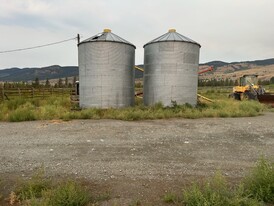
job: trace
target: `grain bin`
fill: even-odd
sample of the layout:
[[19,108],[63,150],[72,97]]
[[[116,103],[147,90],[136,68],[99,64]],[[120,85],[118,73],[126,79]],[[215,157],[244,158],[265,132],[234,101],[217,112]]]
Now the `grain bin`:
[[111,32],[112,31],[106,28],[103,32],[96,35],[83,41],[78,44],[79,77],[80,85],[79,84],[80,92],[80,107],[85,108],[93,107],[100,108],[117,108],[130,106],[134,105],[134,76],[135,54],[135,46],[129,42]]
[[197,99],[198,73],[199,58],[200,44],[176,32],[176,29],[170,29],[167,33],[151,41],[144,45],[144,105],[151,105],[160,102],[165,106],[171,106],[175,103],[180,104],[188,103],[192,105],[197,105]]

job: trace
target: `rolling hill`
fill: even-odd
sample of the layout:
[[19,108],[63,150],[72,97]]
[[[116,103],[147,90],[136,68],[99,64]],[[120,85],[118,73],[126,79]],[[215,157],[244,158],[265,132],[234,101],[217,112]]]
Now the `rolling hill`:
[[0,70],[0,81],[16,81],[14,82],[23,81],[31,81],[38,77],[40,81],[41,80],[52,79],[56,79],[68,77],[77,76],[79,75],[78,67],[74,66],[69,66],[63,67],[56,65],[40,68],[25,68],[21,69],[19,68],[15,68]]
[[200,69],[203,69],[212,66],[214,67],[214,71],[205,73],[199,76],[199,78],[204,79],[230,79],[234,80],[246,74],[254,74],[258,75],[259,79],[264,80],[268,80],[274,77],[274,59],[268,59],[264,60],[249,61],[241,62],[235,62],[229,63],[217,61],[210,62],[203,64],[200,65]]
[[[210,66],[214,67],[214,71],[205,73],[199,76],[199,78],[204,79],[214,79],[212,78],[221,79],[226,79],[226,78],[234,80],[238,78],[244,74],[255,74],[259,75],[259,78],[263,80],[268,80],[274,76],[274,58],[270,59],[260,60],[251,61],[235,62],[230,63],[221,61],[213,61],[206,63],[200,64],[199,69],[203,70],[204,69]],[[39,80],[54,79],[77,76],[79,75],[79,70],[77,66],[64,66],[55,65],[46,67],[38,68],[22,68],[24,69],[17,68],[13,68],[0,70],[0,82],[9,81],[16,81],[14,82],[23,81],[32,81],[36,78],[39,78]],[[137,79],[143,77],[142,71],[136,70],[135,72],[135,76]],[[143,67],[143,65],[138,65],[139,67]]]

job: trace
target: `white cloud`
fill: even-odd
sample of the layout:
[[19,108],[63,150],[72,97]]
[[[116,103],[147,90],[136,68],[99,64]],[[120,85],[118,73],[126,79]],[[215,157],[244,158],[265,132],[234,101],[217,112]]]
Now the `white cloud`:
[[[25,47],[53,42],[73,37],[79,32],[85,39],[100,32],[105,28],[111,28],[113,32],[136,45],[136,64],[143,63],[143,45],[149,41],[163,34],[170,28],[176,28],[178,32],[202,44],[200,62],[215,60],[234,61],[260,59],[274,57],[273,44],[274,28],[273,24],[274,14],[271,10],[274,6],[274,1],[270,0],[191,0],[160,0],[156,1],[148,0],[129,1],[121,0],[68,0],[64,1],[58,0],[0,0],[0,29],[1,33],[0,44],[0,51]],[[45,66],[53,64],[68,65],[77,65],[77,49],[74,42],[62,45],[29,51],[5,54],[0,54],[0,68],[10,67]]]

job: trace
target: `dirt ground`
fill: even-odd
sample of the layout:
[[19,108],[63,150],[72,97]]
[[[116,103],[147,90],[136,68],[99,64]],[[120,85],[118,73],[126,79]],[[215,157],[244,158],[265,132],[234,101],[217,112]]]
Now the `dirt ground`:
[[274,161],[274,113],[267,113],[263,116],[240,118],[217,118],[190,120],[186,119],[179,119],[144,121],[131,122],[112,120],[77,120],[67,122],[57,121],[40,121],[16,123],[0,123],[0,178],[2,182],[0,193],[6,195],[5,192],[9,191],[17,178],[29,178],[37,168],[44,167],[48,177],[63,178],[68,177],[81,180],[88,183],[96,193],[109,193],[111,199],[102,203],[102,205],[133,205],[138,200],[144,205],[164,205],[162,198],[165,193],[170,191],[179,192],[190,182],[212,176],[218,169],[230,179],[237,181],[247,173],[261,155],[265,155],[269,159]]

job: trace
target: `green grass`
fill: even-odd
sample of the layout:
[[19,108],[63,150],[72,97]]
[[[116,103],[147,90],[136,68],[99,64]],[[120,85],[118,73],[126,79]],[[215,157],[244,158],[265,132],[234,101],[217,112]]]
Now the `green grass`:
[[160,104],[156,104],[155,106],[147,107],[140,105],[135,106],[135,107],[119,109],[98,109],[94,108],[90,109],[86,109],[81,111],[71,111],[64,113],[60,118],[65,120],[76,119],[115,119],[131,121],[133,120],[156,119],[181,118],[188,118],[193,119],[207,117],[234,117],[255,116],[259,115],[265,110],[265,106],[258,103],[254,101],[246,101],[240,102],[232,100],[220,100],[213,103],[207,104],[200,104],[196,107],[192,107],[188,105],[177,105],[174,107],[164,107]]
[[166,193],[168,194],[165,194],[163,198],[164,202],[169,203],[174,203],[178,202],[178,198],[175,194],[171,193]]
[[221,174],[217,173],[213,178],[207,181],[202,185],[194,184],[190,189],[184,190],[183,195],[183,202],[187,205],[191,206],[204,205],[229,205],[232,195],[227,186],[227,184],[225,180]]
[[16,98],[9,101],[0,102],[0,121],[8,121],[17,122],[21,121],[44,120],[61,119],[65,120],[80,119],[116,119],[129,121],[151,119],[183,118],[192,118],[190,119],[213,117],[235,117],[256,116],[267,110],[272,111],[265,106],[255,101],[236,101],[232,99],[228,99],[228,94],[230,89],[223,88],[214,89],[205,88],[199,90],[199,93],[207,97],[215,100],[214,103],[200,103],[195,107],[188,105],[181,105],[173,104],[173,107],[163,107],[160,103],[153,106],[144,106],[142,103],[142,99],[136,99],[136,105],[132,107],[117,109],[112,108],[108,109],[98,109],[94,108],[79,110],[71,110],[72,106],[70,103],[69,96],[65,97],[52,96],[46,99],[32,99]]
[[37,174],[36,174],[29,180],[25,180],[20,182],[17,186],[15,192],[15,196],[12,201],[20,203],[20,205],[35,206],[84,206],[89,204],[107,200],[110,196],[105,194],[92,198],[90,193],[87,188],[78,183],[74,181],[69,180],[58,182],[48,179],[44,175],[43,171],[39,170]]
[[18,199],[18,200],[23,201],[30,199],[37,198],[41,198],[42,196],[43,191],[45,191],[51,188],[51,182],[45,178],[44,177],[44,172],[43,170],[39,170],[29,181],[22,181],[18,184],[15,192]]
[[83,206],[87,205],[92,202],[91,196],[87,190],[75,182],[71,181],[65,181],[67,182],[60,183],[54,188],[43,190],[40,197],[35,197],[33,196],[27,199],[24,199],[24,201],[21,201],[22,205],[35,206]]
[[74,182],[70,181],[64,183],[59,185],[58,187],[53,190],[52,189],[48,198],[48,205],[51,206],[83,206],[88,204],[91,200],[90,194],[89,194],[87,190],[82,187]]
[[178,205],[195,206],[219,206],[223,205],[230,206],[251,206],[270,205],[274,204],[274,164],[267,160],[263,158],[261,158],[256,165],[256,167],[249,173],[239,185],[233,186],[229,185],[226,179],[222,176],[220,172],[217,172],[215,176],[201,183],[196,182],[189,188],[184,188],[182,196],[169,193],[165,196],[163,200],[164,202]]
[[[182,194],[178,194],[168,193],[163,197],[163,201],[168,204],[180,206],[248,206],[253,206],[274,205],[274,163],[262,157],[257,163],[255,167],[242,180],[239,185],[235,184],[230,184],[224,176],[218,171],[213,177],[201,182],[194,182],[190,187],[184,188]],[[30,180],[21,181],[17,186],[14,194],[12,191],[12,199],[15,205],[40,206],[75,206],[98,205],[103,202],[107,201],[111,198],[109,193],[102,193],[96,196],[92,195],[87,186],[75,181],[70,180],[58,181],[54,181],[45,177],[44,171],[40,169]],[[133,200],[129,205],[141,205],[142,200]]]
[[257,165],[245,179],[244,181],[244,185],[245,193],[251,197],[262,201],[274,204],[274,163],[271,163],[267,161],[263,158],[261,158],[257,163]]

